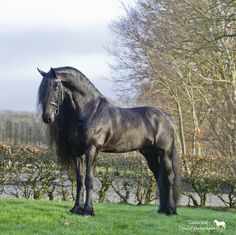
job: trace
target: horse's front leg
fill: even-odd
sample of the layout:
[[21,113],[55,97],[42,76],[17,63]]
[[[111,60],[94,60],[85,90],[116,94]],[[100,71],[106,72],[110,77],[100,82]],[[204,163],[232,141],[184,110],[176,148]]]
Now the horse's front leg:
[[72,213],[83,215],[84,201],[84,178],[85,170],[84,172],[85,162],[85,155],[83,155],[78,158],[75,159],[76,171],[76,199],[74,207],[69,211]]
[[85,179],[86,195],[86,199],[83,214],[86,215],[94,216],[93,203],[92,197],[93,189],[94,171],[95,166],[96,162],[97,150],[94,145],[93,147],[90,147],[86,153],[85,157],[86,161],[86,175]]

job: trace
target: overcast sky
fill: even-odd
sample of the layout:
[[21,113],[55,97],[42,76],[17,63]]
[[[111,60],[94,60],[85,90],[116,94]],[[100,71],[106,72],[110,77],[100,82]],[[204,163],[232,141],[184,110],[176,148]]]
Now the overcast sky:
[[[52,67],[71,66],[76,68],[83,72],[106,97],[113,98],[112,83],[109,79],[111,76],[108,64],[111,59],[104,48],[111,42],[112,35],[108,26],[113,20],[121,16],[123,12],[120,0],[44,0],[9,0],[5,1],[1,0],[0,9],[0,110],[13,110],[36,111],[37,90],[41,79],[40,75],[37,71],[37,67],[47,72]],[[122,0],[126,5],[130,5],[134,0]]]

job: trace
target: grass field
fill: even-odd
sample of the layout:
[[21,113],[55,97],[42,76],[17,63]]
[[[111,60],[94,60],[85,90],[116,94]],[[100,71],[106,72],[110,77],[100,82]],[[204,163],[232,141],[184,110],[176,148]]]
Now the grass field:
[[[63,234],[90,235],[94,234],[121,235],[127,235],[170,234],[228,234],[236,234],[236,210],[221,211],[212,209],[190,208],[179,208],[177,216],[169,217],[162,215],[157,215],[155,206],[139,206],[115,204],[95,204],[96,217],[83,217],[67,213],[74,203],[70,202],[61,202],[39,201],[16,199],[0,199],[0,233],[5,235],[9,234],[16,235],[20,234],[24,235],[41,234],[54,234],[58,235]],[[217,229],[213,222],[215,218],[220,221],[225,221],[226,225],[226,229]]]

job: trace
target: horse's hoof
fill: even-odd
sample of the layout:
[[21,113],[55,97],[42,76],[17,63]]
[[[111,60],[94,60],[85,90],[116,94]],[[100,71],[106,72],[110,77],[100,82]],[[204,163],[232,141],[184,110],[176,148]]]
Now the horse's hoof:
[[166,211],[166,215],[171,216],[172,215],[176,215],[176,207],[168,207]]
[[159,214],[165,214],[167,212],[163,209],[160,209],[156,212]]
[[164,214],[168,216],[175,215],[177,215],[176,208],[167,208],[166,210],[162,209],[160,209],[158,210],[158,214]]
[[83,215],[83,209],[79,206],[74,206],[69,212],[73,214],[82,215]]
[[83,216],[95,216],[94,210],[92,209],[86,208],[88,209],[84,209],[83,212]]
[[85,212],[84,210],[83,215],[83,216],[87,216],[85,217],[90,216],[95,216],[95,215],[94,211],[87,211]]

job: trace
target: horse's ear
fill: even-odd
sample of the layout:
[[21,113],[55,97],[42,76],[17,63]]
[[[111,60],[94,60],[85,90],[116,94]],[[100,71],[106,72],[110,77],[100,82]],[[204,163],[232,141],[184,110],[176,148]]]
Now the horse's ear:
[[51,67],[51,71],[50,69],[51,75],[55,78],[57,78],[57,75],[55,70]]
[[43,71],[38,68],[37,67],[38,72],[44,77],[46,74],[47,73]]

